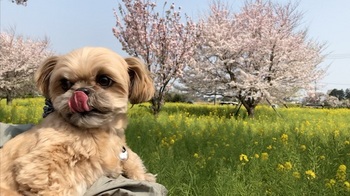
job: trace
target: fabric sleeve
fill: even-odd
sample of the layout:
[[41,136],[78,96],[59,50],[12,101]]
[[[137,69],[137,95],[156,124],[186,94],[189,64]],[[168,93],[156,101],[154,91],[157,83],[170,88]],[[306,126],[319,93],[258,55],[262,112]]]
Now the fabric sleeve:
[[9,140],[19,134],[24,132],[28,130],[34,126],[33,124],[8,124],[0,122],[0,148]]
[[85,196],[118,196],[122,195],[129,196],[166,196],[168,191],[163,185],[157,183],[153,183],[145,181],[137,181],[133,180],[120,176],[116,179],[103,176],[94,183],[87,191],[84,195]]

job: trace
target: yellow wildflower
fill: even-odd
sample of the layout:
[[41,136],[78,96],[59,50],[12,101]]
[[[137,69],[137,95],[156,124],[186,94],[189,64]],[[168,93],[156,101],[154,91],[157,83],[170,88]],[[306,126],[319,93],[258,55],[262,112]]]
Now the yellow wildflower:
[[261,159],[263,160],[267,160],[269,156],[268,153],[264,152],[265,153],[261,153]]
[[346,165],[343,164],[339,166],[338,170],[342,171],[346,173],[346,169],[347,169]]
[[271,150],[273,148],[272,145],[270,145],[266,147],[268,148],[266,149]]
[[293,172],[293,177],[298,178],[296,179],[300,179],[301,176],[299,172]]
[[328,188],[332,188],[336,183],[336,180],[332,179],[330,179],[329,182],[326,183],[326,187]]
[[161,140],[161,145],[165,147],[168,147],[169,145],[167,142],[167,138],[166,137]]
[[345,181],[346,179],[346,165],[343,164],[339,166],[337,171],[336,178],[337,180],[341,181]]
[[243,154],[241,154],[239,158],[241,160],[239,161],[248,162],[249,160],[248,158],[247,155]]
[[194,153],[193,157],[194,155],[194,158],[198,158],[197,159],[199,158],[199,154],[198,153]]
[[331,178],[329,182],[332,186],[335,185],[336,181],[337,180],[332,179]]
[[257,160],[259,158],[259,154],[255,154],[254,156]]
[[344,185],[347,191],[350,191],[350,182],[346,181],[345,180]]
[[334,137],[338,137],[340,133],[339,130],[335,130],[334,133]]
[[311,170],[308,170],[304,173],[306,174],[308,179],[315,179],[316,177],[316,176],[315,172]]
[[283,164],[278,164],[277,167],[278,172],[279,171],[283,171],[285,168]]
[[286,134],[282,134],[281,136],[281,140],[284,144],[288,143],[288,135]]
[[304,151],[307,149],[306,145],[301,145],[300,148],[303,152]]
[[284,167],[286,170],[291,170],[292,168],[293,167],[291,162],[285,162]]

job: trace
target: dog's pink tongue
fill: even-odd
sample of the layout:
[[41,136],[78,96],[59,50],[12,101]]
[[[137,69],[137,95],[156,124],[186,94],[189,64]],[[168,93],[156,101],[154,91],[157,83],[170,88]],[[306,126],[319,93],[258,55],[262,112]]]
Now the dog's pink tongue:
[[75,91],[73,95],[69,100],[68,104],[72,112],[86,112],[91,110],[92,109],[88,104],[88,96],[82,91]]

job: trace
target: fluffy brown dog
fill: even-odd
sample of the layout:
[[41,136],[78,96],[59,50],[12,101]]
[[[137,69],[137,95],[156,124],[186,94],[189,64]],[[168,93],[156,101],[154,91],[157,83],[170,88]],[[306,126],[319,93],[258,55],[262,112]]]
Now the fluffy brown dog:
[[14,195],[18,194],[31,195],[81,195],[100,177],[104,175],[113,177],[117,177],[122,174],[132,179],[139,180],[155,181],[155,175],[147,173],[140,158],[126,146],[124,135],[124,129],[127,123],[126,113],[128,100],[132,103],[137,103],[149,100],[154,95],[154,87],[148,72],[143,64],[135,58],[128,58],[124,59],[117,54],[105,48],[94,48],[86,47],[72,52],[66,55],[50,57],[42,64],[36,74],[37,85],[45,97],[50,98],[53,104],[55,111],[45,118],[39,125],[28,131],[15,137],[4,145],[0,152],[1,173],[0,178],[0,195]]

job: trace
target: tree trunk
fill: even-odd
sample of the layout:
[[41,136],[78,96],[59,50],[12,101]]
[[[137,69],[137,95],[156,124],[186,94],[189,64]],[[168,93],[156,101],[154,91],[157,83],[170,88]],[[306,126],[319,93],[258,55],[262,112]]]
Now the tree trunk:
[[163,105],[163,101],[161,100],[159,99],[161,98],[154,98],[156,97],[152,98],[151,102],[152,104],[151,108],[153,113],[155,116],[158,115]]
[[249,118],[254,118],[255,112],[255,106],[250,106],[247,108],[246,106],[246,108],[248,115]]
[[247,111],[248,117],[250,118],[254,118],[255,112],[255,110],[256,104],[252,104],[248,101],[242,101],[243,106],[244,106]]
[[6,99],[7,106],[8,105],[12,105],[12,103],[13,99],[11,95],[7,94]]
[[250,118],[254,118],[255,114],[255,109],[259,102],[260,102],[261,98],[256,98],[258,99],[251,98],[245,99],[245,97],[239,97],[239,99],[247,111],[249,119]]
[[162,89],[159,91],[157,91],[154,96],[151,100],[152,105],[151,108],[154,115],[157,116],[161,110],[163,105],[164,105],[165,92],[163,91],[161,91]]

